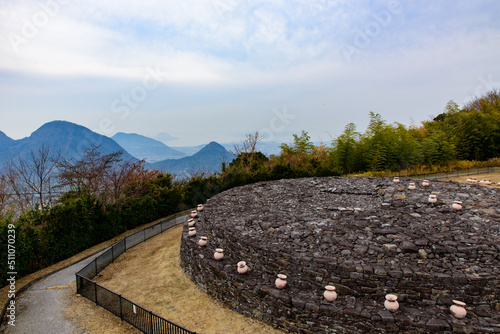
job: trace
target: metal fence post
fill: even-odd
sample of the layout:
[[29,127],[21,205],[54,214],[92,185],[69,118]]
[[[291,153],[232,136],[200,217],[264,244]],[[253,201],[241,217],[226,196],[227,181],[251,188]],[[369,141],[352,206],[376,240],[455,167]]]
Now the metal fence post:
[[95,302],[98,307],[99,303],[98,305],[97,289],[97,285],[93,282],[92,282],[94,286],[94,292]]
[[119,296],[119,300],[120,314],[120,318],[123,322],[123,318],[122,305],[122,297],[121,295],[117,295]]
[[153,318],[152,311],[149,311],[150,317],[150,326],[151,324],[150,328],[151,332],[149,333],[153,333]]

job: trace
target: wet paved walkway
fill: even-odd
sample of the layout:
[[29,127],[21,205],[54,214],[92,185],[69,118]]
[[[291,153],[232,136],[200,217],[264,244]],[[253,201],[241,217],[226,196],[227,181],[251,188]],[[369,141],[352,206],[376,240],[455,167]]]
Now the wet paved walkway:
[[46,333],[57,334],[88,333],[83,329],[75,324],[65,316],[65,300],[69,293],[74,293],[75,273],[81,269],[104,251],[102,251],[92,256],[51,275],[30,287],[16,299],[16,317],[15,326],[7,325],[4,331],[7,334],[44,334]]

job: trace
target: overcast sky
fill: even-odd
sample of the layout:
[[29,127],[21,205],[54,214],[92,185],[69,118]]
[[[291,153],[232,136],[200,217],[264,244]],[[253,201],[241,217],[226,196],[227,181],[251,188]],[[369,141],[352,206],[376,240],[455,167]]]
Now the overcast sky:
[[0,0],[0,130],[16,140],[28,136],[44,123],[54,120],[65,120],[85,126],[109,137],[118,132],[137,133],[152,137],[163,131],[180,139],[170,142],[171,146],[203,144],[213,140],[223,143],[240,141],[247,133],[260,131],[270,140],[290,142],[293,134],[306,129],[314,141],[328,141],[342,133],[346,124],[353,122],[361,133],[365,131],[370,111],[378,113],[390,123],[416,124],[440,113],[450,99],[462,104],[472,97],[500,87],[500,0],[401,1],[257,0],[186,0],[182,1],[156,0],[124,1],[120,0]]

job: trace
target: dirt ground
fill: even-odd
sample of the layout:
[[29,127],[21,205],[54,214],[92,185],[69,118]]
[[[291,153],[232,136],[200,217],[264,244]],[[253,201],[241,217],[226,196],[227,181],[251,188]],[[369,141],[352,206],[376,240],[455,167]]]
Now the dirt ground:
[[132,334],[141,333],[141,332],[126,322],[122,322],[119,317],[115,316],[84,297],[76,295],[76,288],[75,284],[71,284],[71,286],[65,288],[66,300],[66,310],[64,316],[76,323],[81,327],[85,329],[86,333],[93,334]]
[[467,183],[466,181],[468,177],[474,178],[479,181],[484,179],[485,180],[489,180],[493,182],[493,184],[488,186],[489,185],[487,185],[476,183],[482,186],[500,188],[500,185],[498,185],[498,182],[500,182],[500,173],[496,172],[494,173],[489,173],[474,175],[466,176],[454,177],[443,179],[438,179],[441,180],[450,180],[459,182],[463,183]]
[[235,312],[215,301],[197,287],[185,274],[181,268],[179,256],[182,226],[177,226],[129,250],[122,255],[112,264],[102,271],[95,280],[100,284],[165,318],[190,330],[205,334],[236,333],[240,334],[269,333],[283,333],[276,329]]

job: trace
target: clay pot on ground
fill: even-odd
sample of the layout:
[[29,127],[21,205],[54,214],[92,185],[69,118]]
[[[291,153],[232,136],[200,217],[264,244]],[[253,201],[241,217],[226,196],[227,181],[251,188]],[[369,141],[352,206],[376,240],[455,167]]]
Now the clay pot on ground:
[[275,286],[279,289],[282,289],[286,287],[287,283],[286,279],[287,277],[286,275],[282,274],[277,274],[278,277],[275,282]]
[[454,306],[453,304],[450,308],[450,311],[453,316],[458,319],[461,319],[465,317],[467,313],[466,309],[464,307],[466,304],[463,302],[457,300],[453,300]]
[[430,194],[428,200],[429,203],[436,203],[437,201],[437,196],[433,194]]
[[400,181],[399,177],[394,177],[393,182],[395,183],[399,183]]
[[196,231],[194,227],[189,227],[189,229],[188,236],[192,237],[196,235]]
[[423,180],[422,185],[424,187],[426,187],[430,185],[430,182],[427,180]]
[[331,285],[327,285],[329,286],[325,286],[325,290],[323,295],[326,300],[330,302],[331,302],[335,301],[337,297],[337,293],[333,290],[335,290],[335,287]]
[[202,212],[204,208],[202,204],[198,204],[200,205],[197,205],[197,211],[201,212],[201,210]]
[[247,266],[245,261],[241,261],[237,263],[237,271],[239,274],[243,274],[247,273],[248,270],[248,266]]
[[409,190],[413,190],[416,189],[415,182],[414,184],[413,182],[409,184],[408,188]]
[[198,215],[197,211],[191,211],[190,217],[191,216],[193,218],[197,218],[198,216]]
[[207,245],[208,241],[208,238],[204,236],[200,237],[200,238],[198,242],[199,246],[203,247]]
[[455,201],[453,205],[452,204],[452,209],[456,211],[461,210],[462,208],[462,202],[460,201]]
[[215,250],[214,257],[215,260],[220,260],[224,257],[223,250],[224,249],[218,248]]
[[399,309],[399,304],[397,301],[397,296],[393,294],[390,294],[386,295],[386,300],[384,303],[385,308],[389,311],[391,312],[395,312],[396,311]]

